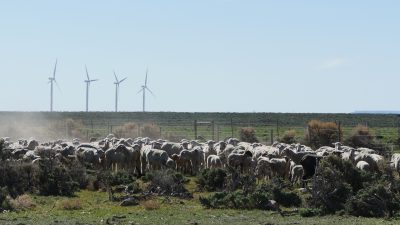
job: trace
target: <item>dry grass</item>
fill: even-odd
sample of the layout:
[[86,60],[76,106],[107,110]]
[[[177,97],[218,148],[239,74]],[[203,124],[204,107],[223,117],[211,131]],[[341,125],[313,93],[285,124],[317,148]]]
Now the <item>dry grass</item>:
[[65,210],[79,210],[83,208],[82,203],[80,200],[74,199],[68,199],[61,201],[59,204],[59,208]]
[[297,132],[294,130],[287,130],[287,132],[286,130],[280,140],[281,142],[289,144],[295,143],[298,141],[296,140]]
[[308,143],[307,144],[314,148],[318,148],[322,146],[332,146],[332,143],[337,142],[342,136],[342,131],[336,123],[332,122],[325,122],[317,120],[311,120],[308,124],[308,131],[306,132],[305,139]]
[[15,199],[9,198],[8,200],[10,204],[10,205],[13,209],[18,211],[21,210],[25,210],[32,209],[36,208],[36,204],[35,204],[30,196],[26,194],[19,196]]
[[160,203],[159,203],[155,200],[147,200],[142,203],[140,204],[142,205],[144,209],[149,210],[156,210],[160,208]]
[[359,125],[353,129],[352,132],[349,137],[346,138],[345,143],[346,144],[355,147],[361,147],[374,148],[375,136],[374,132],[370,130],[367,126],[361,125]]

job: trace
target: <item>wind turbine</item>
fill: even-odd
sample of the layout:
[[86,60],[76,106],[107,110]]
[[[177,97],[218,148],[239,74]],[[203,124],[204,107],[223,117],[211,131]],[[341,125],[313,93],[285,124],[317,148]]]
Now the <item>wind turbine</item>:
[[120,83],[121,83],[128,78],[126,77],[121,80],[118,80],[118,78],[114,70],[114,75],[116,80],[117,81],[113,83],[116,85],[115,103],[115,112],[119,111],[118,110],[118,99],[119,87]]
[[58,85],[55,78],[57,65],[57,58],[55,64],[53,74],[53,76],[48,78],[49,79],[50,87],[50,112],[53,112],[53,92],[54,82],[57,86]]
[[89,77],[89,75],[86,64],[85,66],[87,78],[88,79],[84,81],[86,84],[86,112],[88,112],[89,96],[89,87],[91,82],[99,81],[97,80],[99,79],[95,79],[91,80]]
[[141,86],[141,90],[138,91],[137,93],[138,93],[142,92],[143,94],[143,112],[145,112],[145,98],[146,90],[147,90],[154,96],[153,92],[147,87],[147,81],[148,73],[148,69],[146,69],[146,74],[145,81],[144,85]]

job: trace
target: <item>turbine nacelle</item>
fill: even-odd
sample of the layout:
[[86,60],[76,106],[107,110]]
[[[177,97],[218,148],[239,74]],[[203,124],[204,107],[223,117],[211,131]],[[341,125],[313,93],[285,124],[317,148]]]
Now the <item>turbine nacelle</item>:
[[140,90],[136,93],[139,94],[141,91],[143,95],[143,112],[145,112],[145,98],[146,90],[150,92],[153,96],[155,96],[151,90],[147,87],[148,73],[148,69],[146,69],[146,73],[144,85],[142,85]]
[[87,84],[86,89],[86,110],[88,113],[89,108],[88,110],[89,107],[88,104],[89,106],[89,87],[91,82],[94,82],[99,80],[97,79],[90,79],[88,71],[86,64],[85,66],[86,74],[87,78],[88,79],[83,81]]

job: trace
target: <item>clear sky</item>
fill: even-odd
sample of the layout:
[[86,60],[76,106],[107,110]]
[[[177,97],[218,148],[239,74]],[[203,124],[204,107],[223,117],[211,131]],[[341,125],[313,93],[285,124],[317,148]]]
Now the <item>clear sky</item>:
[[263,0],[141,0],[112,1],[90,0],[41,1],[0,0],[0,58],[1,98],[0,111],[48,111],[50,86],[47,82],[52,73],[56,57],[59,63],[56,78],[60,87],[54,90],[54,111],[85,111],[85,63],[91,76],[101,80],[92,84],[90,92],[90,111],[114,111],[114,69],[121,78],[127,76],[127,80],[121,84],[119,111],[141,111],[141,95],[137,93],[144,81],[145,71],[149,68],[149,87],[157,96],[148,95],[146,108],[150,111],[230,112],[349,112],[357,110],[399,110],[400,60],[400,0],[336,0],[332,1],[310,0],[275,1]]

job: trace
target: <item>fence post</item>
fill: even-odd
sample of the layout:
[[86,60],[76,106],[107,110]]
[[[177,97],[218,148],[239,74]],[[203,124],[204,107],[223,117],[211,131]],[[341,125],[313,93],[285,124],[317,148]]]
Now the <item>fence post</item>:
[[94,130],[93,120],[91,120],[91,132],[92,136],[94,132],[93,130]]
[[65,124],[64,122],[66,130],[66,135],[65,135],[68,140],[69,138],[68,131],[69,133],[68,128],[68,124],[65,120]]
[[274,142],[273,133],[273,129],[271,129],[271,134],[270,132],[271,138],[271,146]]
[[138,124],[138,137],[142,136],[141,135],[141,124]]
[[308,141],[308,143],[311,144],[311,134],[309,125],[307,125]]
[[341,134],[341,121],[338,121],[338,142],[341,142],[342,139]]
[[164,139],[162,137],[162,128],[161,127],[159,128],[160,132],[160,139]]
[[398,135],[397,140],[397,144],[400,148],[400,114],[396,116],[398,117],[397,122]]
[[220,132],[219,125],[217,125],[217,141],[221,140],[220,139],[220,138],[219,135],[220,137]]
[[211,121],[212,133],[212,140],[215,140],[215,125],[214,121]]
[[231,125],[230,123],[231,127],[231,136],[233,139],[234,132],[233,123],[233,119],[231,116]]
[[196,141],[197,137],[197,120],[194,120],[194,138]]
[[277,119],[277,137],[278,139],[280,135],[279,132],[279,119]]

